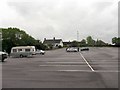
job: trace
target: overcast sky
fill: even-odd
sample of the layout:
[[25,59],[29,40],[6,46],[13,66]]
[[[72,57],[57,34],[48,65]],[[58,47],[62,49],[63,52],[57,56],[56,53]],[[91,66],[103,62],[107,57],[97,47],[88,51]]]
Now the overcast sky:
[[16,27],[25,31],[32,36],[37,39],[40,39],[41,41],[45,38],[52,38],[54,37],[63,39],[63,41],[76,40],[77,40],[77,30],[79,33],[79,40],[84,39],[88,36],[92,36],[94,40],[99,39],[101,39],[106,42],[111,43],[111,38],[118,36],[118,1],[120,0],[1,0],[0,3],[0,27],[5,28],[12,27]]

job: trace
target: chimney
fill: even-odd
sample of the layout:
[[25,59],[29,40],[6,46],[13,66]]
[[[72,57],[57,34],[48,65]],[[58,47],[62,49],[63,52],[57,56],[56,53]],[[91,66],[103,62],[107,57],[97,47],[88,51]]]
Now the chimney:
[[53,37],[53,40],[55,40],[55,37]]
[[46,39],[47,38],[44,38],[44,42]]

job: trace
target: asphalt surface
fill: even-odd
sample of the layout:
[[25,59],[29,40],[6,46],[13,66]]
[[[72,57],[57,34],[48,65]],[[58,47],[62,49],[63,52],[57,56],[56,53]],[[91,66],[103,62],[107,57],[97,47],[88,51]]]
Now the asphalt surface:
[[2,63],[2,87],[5,88],[118,88],[118,48],[107,47],[103,47],[101,48],[90,48],[90,50],[89,51],[75,52],[67,52],[66,53],[65,48],[56,50],[48,51],[47,50],[45,55],[36,55],[32,58],[8,58],[6,62]]

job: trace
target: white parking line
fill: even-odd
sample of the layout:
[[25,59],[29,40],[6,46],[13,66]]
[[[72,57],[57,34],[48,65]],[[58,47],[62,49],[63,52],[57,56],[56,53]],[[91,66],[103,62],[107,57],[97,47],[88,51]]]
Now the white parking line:
[[83,62],[44,62],[47,63],[53,63],[57,64],[55,63],[66,64],[74,64],[72,63],[76,64],[81,63],[85,63]]
[[[88,70],[28,70],[30,71],[37,72],[35,71],[40,72],[92,72],[94,71]],[[101,73],[118,73],[120,71],[116,70],[95,70],[94,72]]]
[[87,64],[92,71],[95,71],[92,67],[84,57],[81,53],[80,54],[83,59]]
[[39,65],[39,66],[44,67],[48,67],[57,66],[55,67],[60,66],[81,66],[79,65]]
[[[57,70],[55,71],[67,72],[92,72],[91,70]],[[110,72],[114,72],[118,73],[120,71],[114,70],[97,70],[93,72],[103,72],[106,73]]]
[[92,72],[89,70],[58,70],[56,71],[65,72]]

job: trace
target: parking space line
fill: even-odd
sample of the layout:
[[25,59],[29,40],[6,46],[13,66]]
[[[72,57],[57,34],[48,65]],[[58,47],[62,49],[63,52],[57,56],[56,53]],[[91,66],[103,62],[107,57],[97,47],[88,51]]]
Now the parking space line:
[[[78,69],[73,70],[69,69],[71,70],[67,69],[69,70],[29,70],[35,72],[37,71],[38,73],[38,71],[43,72],[92,72],[94,71],[88,70],[76,70]],[[114,70],[95,70],[94,72],[101,73],[116,73],[120,72],[120,71]]]
[[92,72],[89,70],[56,70],[59,72]]
[[44,62],[47,63],[53,63],[57,64],[55,63],[60,64],[78,64],[79,63],[80,64],[85,62]]
[[92,67],[84,57],[81,52],[80,54],[83,59],[87,64],[92,71],[94,72],[95,71]]
[[[61,71],[66,72],[92,72],[91,70],[55,70],[58,71],[60,71],[63,72]],[[102,72],[107,73],[109,72],[114,73],[118,73],[120,71],[114,70],[97,70],[93,72]]]
[[107,72],[112,73],[118,73],[120,71],[116,70],[97,70],[94,72],[100,72],[109,73]]
[[81,66],[79,65],[39,65],[39,66],[43,67],[47,67],[56,66],[54,67],[61,66]]

